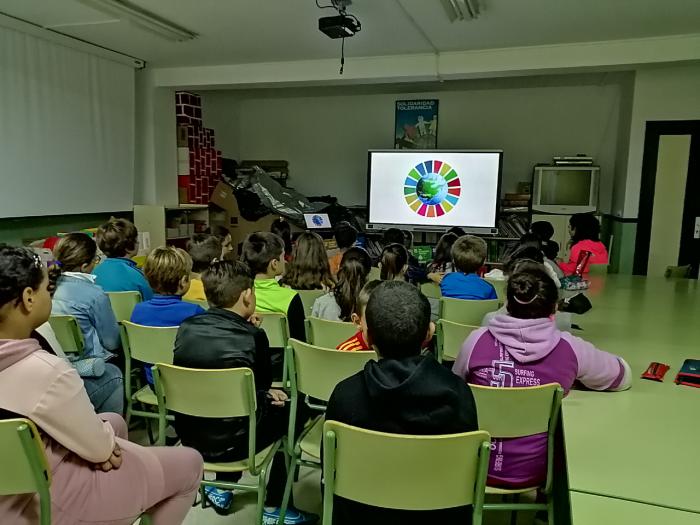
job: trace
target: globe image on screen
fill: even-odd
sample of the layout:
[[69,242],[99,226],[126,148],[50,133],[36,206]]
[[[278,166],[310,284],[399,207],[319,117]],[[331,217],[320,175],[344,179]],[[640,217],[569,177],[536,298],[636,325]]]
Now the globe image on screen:
[[426,174],[417,182],[416,191],[418,198],[424,203],[430,205],[436,205],[443,201],[447,193],[448,188],[446,179],[434,173]]
[[422,161],[410,170],[404,182],[403,193],[407,206],[418,215],[429,219],[438,218],[448,213],[458,205],[461,193],[461,182],[459,174],[447,163],[439,159]]
[[323,219],[321,216],[317,215],[313,215],[312,217],[312,221],[314,225],[319,227],[323,225]]

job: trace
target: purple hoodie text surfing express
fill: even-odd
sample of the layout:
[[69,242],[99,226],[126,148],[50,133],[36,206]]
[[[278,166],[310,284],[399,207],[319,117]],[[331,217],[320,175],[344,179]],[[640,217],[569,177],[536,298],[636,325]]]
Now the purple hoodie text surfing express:
[[[529,319],[519,319],[506,315],[499,315],[494,318],[487,327],[474,331],[464,343],[452,371],[470,384],[498,387],[526,387],[557,383],[568,393],[576,379],[591,390],[624,390],[630,387],[631,370],[622,358],[597,349],[591,344],[566,332],[560,332],[551,318]],[[536,486],[543,482],[546,476],[547,438],[546,433],[521,438],[507,439],[493,439],[488,482],[493,486],[516,488]]]

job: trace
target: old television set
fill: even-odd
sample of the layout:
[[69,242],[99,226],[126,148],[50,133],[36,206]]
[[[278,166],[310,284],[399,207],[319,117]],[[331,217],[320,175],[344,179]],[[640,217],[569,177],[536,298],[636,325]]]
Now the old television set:
[[532,207],[533,211],[546,213],[561,214],[588,213],[597,211],[600,167],[596,166],[536,166],[534,170],[532,192]]

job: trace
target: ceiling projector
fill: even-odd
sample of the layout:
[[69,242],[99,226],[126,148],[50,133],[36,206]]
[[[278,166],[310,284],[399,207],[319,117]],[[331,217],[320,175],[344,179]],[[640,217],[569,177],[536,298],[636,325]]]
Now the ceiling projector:
[[342,14],[337,15],[339,16],[325,17],[320,18],[318,22],[319,26],[319,30],[332,39],[346,38],[351,37],[361,30],[361,24],[355,17]]

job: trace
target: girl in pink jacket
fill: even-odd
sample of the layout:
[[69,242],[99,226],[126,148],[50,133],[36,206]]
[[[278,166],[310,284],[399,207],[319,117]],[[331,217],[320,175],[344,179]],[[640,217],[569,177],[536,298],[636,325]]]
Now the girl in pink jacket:
[[[558,298],[558,291],[552,280],[543,269],[527,268],[509,277],[507,288],[507,315],[499,315],[492,319],[487,327],[472,332],[465,342],[453,368],[453,372],[471,384],[506,388],[535,386],[558,382],[567,394],[576,380],[591,390],[625,390],[631,385],[631,369],[622,358],[597,349],[591,344],[566,332],[559,332],[553,319]],[[538,486],[545,480],[547,460],[547,433],[518,438],[493,440],[488,481],[489,485],[507,488],[520,488]],[[506,411],[502,417],[509,417]]]
[[599,240],[600,229],[600,225],[596,217],[591,214],[573,214],[570,219],[571,246],[569,262],[560,262],[559,265],[566,275],[570,275],[574,274],[581,255],[585,250],[591,253],[590,258],[583,269],[583,273],[587,273],[591,264],[608,264],[609,260],[607,250],[604,244]]
[[[142,513],[147,512],[155,525],[176,525],[182,523],[193,502],[201,479],[203,463],[200,454],[189,448],[142,447],[128,442],[126,423],[116,414],[96,415],[77,372],[66,361],[41,349],[38,341],[30,338],[31,332],[48,320],[51,308],[47,274],[38,256],[28,249],[0,245],[0,419],[22,417],[32,420],[40,431],[52,477],[50,488],[53,525],[94,524],[131,525]],[[39,507],[36,494],[0,496],[0,524],[24,525],[38,523]]]

